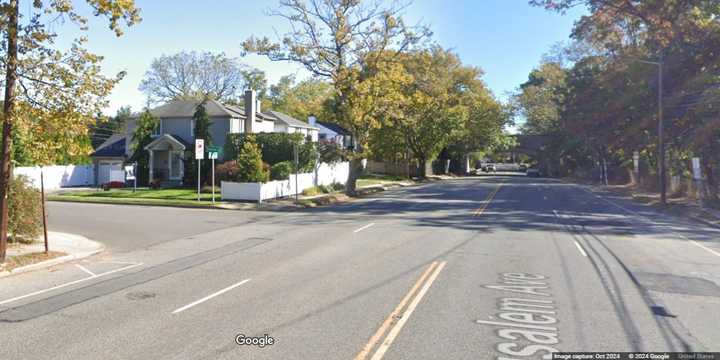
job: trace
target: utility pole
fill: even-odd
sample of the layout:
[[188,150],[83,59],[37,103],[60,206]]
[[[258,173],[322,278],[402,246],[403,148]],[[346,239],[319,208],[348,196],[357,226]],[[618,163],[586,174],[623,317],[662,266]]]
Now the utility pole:
[[664,131],[663,110],[663,56],[661,51],[659,62],[657,63],[658,67],[658,81],[659,85],[658,94],[658,145],[659,157],[658,155],[659,162],[658,167],[661,197],[661,204],[664,205],[667,203],[666,166],[665,161]]
[[658,173],[660,189],[661,204],[665,205],[667,201],[666,167],[665,160],[664,129],[663,108],[663,96],[664,92],[663,85],[664,56],[661,50],[658,61],[651,61],[636,59],[628,59],[639,62],[658,66],[658,148]]

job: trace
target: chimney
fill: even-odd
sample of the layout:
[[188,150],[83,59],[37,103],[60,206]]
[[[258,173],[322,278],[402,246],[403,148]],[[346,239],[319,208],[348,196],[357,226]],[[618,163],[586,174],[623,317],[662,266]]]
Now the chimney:
[[310,126],[316,126],[316,122],[317,120],[315,116],[314,115],[310,115],[309,117],[308,115],[308,122]]
[[244,98],[244,102],[245,106],[244,109],[246,118],[244,125],[244,133],[254,133],[253,128],[256,118],[257,105],[256,98],[256,94],[254,90],[245,90]]

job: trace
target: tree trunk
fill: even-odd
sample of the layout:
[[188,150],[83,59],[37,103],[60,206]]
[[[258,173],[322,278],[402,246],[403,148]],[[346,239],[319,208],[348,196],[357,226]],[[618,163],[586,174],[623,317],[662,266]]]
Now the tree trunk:
[[346,195],[351,196],[357,196],[356,186],[356,182],[362,173],[362,160],[364,159],[358,158],[354,158],[350,160],[349,169],[348,179],[346,183],[345,188]]
[[2,153],[0,156],[0,264],[5,261],[7,244],[9,187],[12,176],[11,152],[12,144],[11,142],[12,122],[14,115],[15,95],[15,91],[17,76],[17,54],[18,46],[17,42],[18,26],[18,0],[10,0],[8,3],[9,12],[7,21],[7,44],[6,55],[7,53],[5,88],[3,116],[2,139]]
[[419,165],[419,178],[421,179],[425,179],[427,174],[426,170],[426,163],[427,161],[425,157],[420,157],[419,159],[418,157]]

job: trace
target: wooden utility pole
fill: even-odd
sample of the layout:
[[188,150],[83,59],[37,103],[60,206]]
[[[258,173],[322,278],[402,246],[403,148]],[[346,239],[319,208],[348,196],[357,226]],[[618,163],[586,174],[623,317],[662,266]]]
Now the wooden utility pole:
[[4,98],[2,137],[2,154],[0,154],[0,263],[5,261],[7,245],[8,219],[8,199],[11,177],[12,179],[11,150],[12,146],[11,142],[12,122],[14,117],[15,91],[17,79],[18,47],[17,39],[18,37],[18,0],[9,0],[7,4],[7,33],[5,93]]

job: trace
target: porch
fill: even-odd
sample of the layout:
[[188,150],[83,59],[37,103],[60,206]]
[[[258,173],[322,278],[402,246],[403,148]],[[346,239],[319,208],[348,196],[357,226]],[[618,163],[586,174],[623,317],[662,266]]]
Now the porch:
[[182,185],[182,180],[184,176],[184,154],[186,149],[191,146],[180,138],[169,134],[164,134],[153,141],[144,148],[149,152],[149,179],[153,182],[158,183],[162,186],[177,186]]

